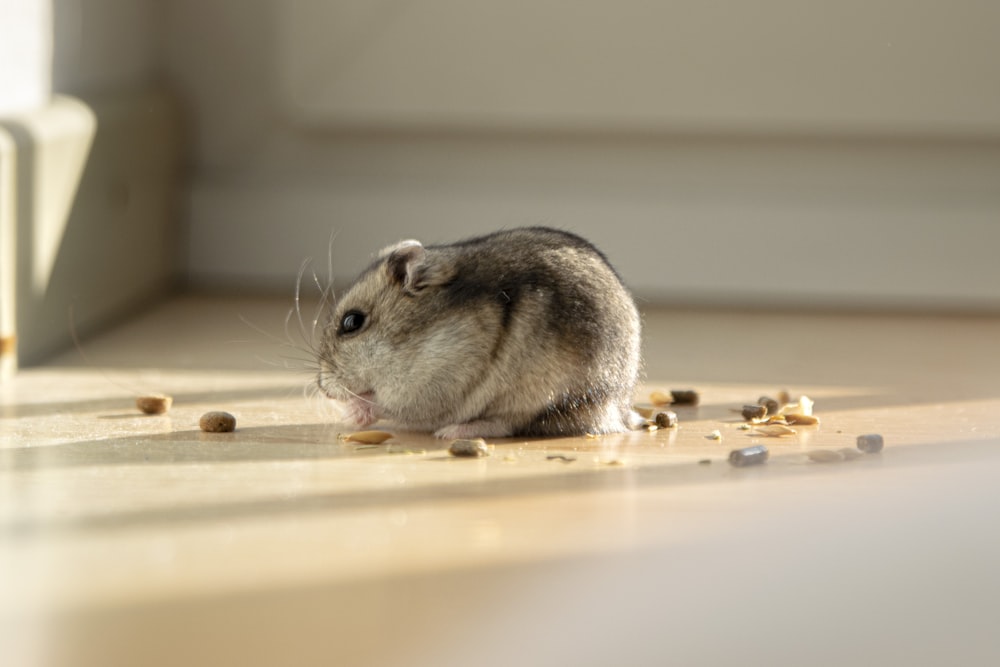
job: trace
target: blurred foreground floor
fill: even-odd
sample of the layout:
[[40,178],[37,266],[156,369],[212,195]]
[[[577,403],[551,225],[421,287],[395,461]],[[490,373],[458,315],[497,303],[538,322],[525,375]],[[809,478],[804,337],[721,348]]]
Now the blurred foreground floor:
[[[646,383],[636,400],[646,402],[650,388],[695,388],[702,393],[699,407],[678,407],[680,428],[597,438],[496,441],[489,459],[455,460],[432,437],[403,433],[376,447],[341,443],[331,409],[308,392],[310,312],[285,324],[287,301],[183,297],[90,342],[44,367],[25,370],[0,393],[0,665],[664,665],[998,664],[1000,611],[1000,318],[745,313],[651,310],[645,316]],[[812,397],[821,423],[779,440],[742,432],[732,409],[783,389]],[[804,452],[853,446],[857,434],[874,432],[885,437],[884,453],[836,464],[813,464]],[[766,465],[738,470],[725,463],[730,449],[765,443],[773,454]],[[239,419],[233,434],[202,434],[197,419],[206,410],[228,410]],[[140,416],[132,400],[147,391],[172,394],[175,406],[164,416]]]

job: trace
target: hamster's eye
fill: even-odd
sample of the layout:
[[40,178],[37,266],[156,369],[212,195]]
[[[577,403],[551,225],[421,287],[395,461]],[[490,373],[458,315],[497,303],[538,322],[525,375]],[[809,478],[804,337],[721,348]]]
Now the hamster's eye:
[[365,314],[358,311],[353,310],[345,313],[341,320],[339,327],[338,334],[342,335],[352,333],[358,331],[364,324],[366,318]]

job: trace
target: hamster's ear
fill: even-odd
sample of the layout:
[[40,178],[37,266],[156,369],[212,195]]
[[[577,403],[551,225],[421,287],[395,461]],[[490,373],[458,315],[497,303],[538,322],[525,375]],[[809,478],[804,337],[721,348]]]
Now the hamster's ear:
[[408,240],[387,248],[380,253],[380,257],[387,257],[386,266],[390,279],[404,288],[407,292],[415,293],[427,287],[443,284],[451,279],[453,272],[436,262],[429,259],[423,246],[418,241]]

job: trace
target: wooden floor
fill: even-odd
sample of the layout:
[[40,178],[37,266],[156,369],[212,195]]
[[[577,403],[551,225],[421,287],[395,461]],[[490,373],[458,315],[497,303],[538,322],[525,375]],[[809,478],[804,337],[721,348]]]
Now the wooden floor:
[[[310,312],[285,324],[288,301],[184,296],[93,340],[44,367],[25,369],[0,392],[0,665],[46,665],[885,665],[1000,665],[1000,318],[700,312],[649,309],[645,315],[646,383],[636,397],[642,404],[652,389],[695,388],[702,394],[699,407],[677,407],[679,428],[596,438],[495,441],[487,459],[456,459],[431,437],[400,432],[380,447],[342,443],[330,406],[308,392]],[[813,398],[821,424],[778,439],[743,431],[733,409],[783,390]],[[884,452],[838,463],[813,463],[806,452],[851,447],[864,432],[884,435]],[[203,434],[197,420],[207,410],[229,410],[239,421],[233,434]],[[726,462],[730,450],[765,443],[772,456],[765,465],[737,469]],[[168,392],[175,402],[166,416],[143,416],[134,409],[135,395]]]

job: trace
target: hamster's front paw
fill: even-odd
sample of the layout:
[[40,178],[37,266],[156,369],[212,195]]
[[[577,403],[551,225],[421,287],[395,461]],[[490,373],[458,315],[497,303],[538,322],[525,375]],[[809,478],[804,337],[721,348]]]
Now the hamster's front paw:
[[435,436],[442,439],[465,439],[478,437],[485,438],[506,437],[512,434],[509,424],[501,422],[480,420],[461,424],[455,424],[443,427],[435,432]]

